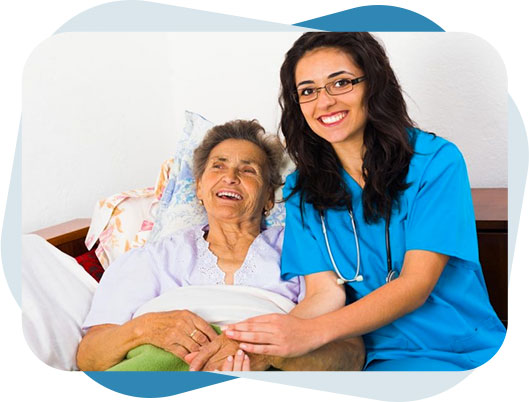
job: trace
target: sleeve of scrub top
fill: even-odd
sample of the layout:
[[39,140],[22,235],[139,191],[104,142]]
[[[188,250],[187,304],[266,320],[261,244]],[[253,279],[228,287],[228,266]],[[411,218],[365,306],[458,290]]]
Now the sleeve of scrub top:
[[[301,276],[324,271],[332,270],[323,257],[317,240],[313,234],[311,227],[320,226],[315,220],[316,213],[310,204],[304,204],[304,225],[302,224],[300,206],[299,202],[300,198],[299,193],[297,193],[286,201],[286,216],[284,240],[281,261],[281,269],[282,277],[285,281],[297,275]],[[292,174],[287,179],[284,188],[283,193],[284,199],[288,196],[295,184],[296,175]]]
[[156,296],[159,289],[159,282],[155,274],[155,263],[150,252],[144,249],[133,249],[114,261],[106,270],[99,284],[93,299],[90,311],[83,325],[83,329],[100,324],[116,324],[120,325],[130,320],[137,309]]
[[425,250],[435,252],[469,261],[479,262],[474,212],[469,181],[465,163],[462,155],[454,144],[446,143],[439,149],[425,165],[419,184],[419,188],[412,201],[408,211],[408,220],[406,228],[406,250]]

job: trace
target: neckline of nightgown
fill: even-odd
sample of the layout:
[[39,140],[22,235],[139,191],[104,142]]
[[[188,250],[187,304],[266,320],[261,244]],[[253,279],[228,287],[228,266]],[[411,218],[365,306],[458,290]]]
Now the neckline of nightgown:
[[[209,247],[209,242],[203,237],[209,230],[209,224],[201,227],[196,227],[199,229],[196,231],[197,237],[197,241],[203,250],[203,251],[210,259],[212,264],[222,279],[223,284],[226,285],[226,274],[218,265],[218,256],[211,251]],[[242,276],[243,273],[250,269],[251,251],[260,240],[263,230],[261,231],[252,242],[249,247],[246,254],[245,258],[240,266],[237,270],[233,272],[233,285],[237,284],[237,279]]]

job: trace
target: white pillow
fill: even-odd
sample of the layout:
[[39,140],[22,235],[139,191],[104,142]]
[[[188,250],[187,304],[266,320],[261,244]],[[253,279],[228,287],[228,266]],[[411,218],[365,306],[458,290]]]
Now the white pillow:
[[[185,116],[186,122],[183,135],[178,141],[175,155],[168,182],[160,202],[153,229],[148,242],[157,241],[179,230],[194,225],[207,224],[207,216],[204,208],[200,205],[196,196],[195,180],[193,174],[193,151],[200,144],[206,133],[214,124],[197,113],[186,111]],[[285,208],[284,203],[278,203],[282,196],[282,187],[276,193],[276,203],[270,214],[265,221],[267,226],[284,225],[285,215]],[[283,182],[287,175],[295,169],[293,163],[288,159],[288,164],[281,170]]]

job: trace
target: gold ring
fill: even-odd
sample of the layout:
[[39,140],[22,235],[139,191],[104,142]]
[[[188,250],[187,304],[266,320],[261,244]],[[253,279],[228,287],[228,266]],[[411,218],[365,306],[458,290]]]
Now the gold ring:
[[196,327],[191,333],[189,336],[192,338],[195,334],[197,331]]

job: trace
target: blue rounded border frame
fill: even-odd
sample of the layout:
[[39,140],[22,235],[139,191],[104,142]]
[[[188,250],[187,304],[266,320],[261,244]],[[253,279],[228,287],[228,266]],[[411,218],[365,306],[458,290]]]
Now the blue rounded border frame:
[[85,372],[90,378],[109,389],[130,396],[149,398],[166,397],[186,392],[235,379],[236,377],[220,374],[201,372]]
[[[85,11],[65,23],[56,33],[73,32],[116,32],[131,31],[135,32],[218,31],[293,31],[311,29],[334,31],[415,32],[444,32],[442,28],[424,16],[403,8],[388,6],[364,6],[302,22],[290,26],[155,3],[132,0],[104,4]],[[127,395],[139,397],[162,397],[174,395],[238,378],[222,374],[175,372],[86,372],[85,374],[108,389]],[[264,379],[275,382],[380,399],[406,400],[423,398],[441,392],[463,380],[470,372],[437,373],[436,382],[431,381],[429,373],[413,373],[424,377],[425,382],[411,393],[402,394],[392,386],[392,393],[387,395],[367,393],[349,388],[333,387],[330,380],[318,387],[317,380],[306,372],[297,377],[289,375],[295,373],[253,373],[243,376],[249,378]],[[19,134],[5,215],[2,237],[2,258],[7,281],[15,298],[20,306],[20,240],[5,234],[21,232],[21,151],[20,146],[21,128]],[[517,210],[510,218],[516,223],[521,209],[524,182],[527,171],[527,142],[522,120],[511,99],[509,106],[509,140],[520,145],[516,148],[524,167],[514,183],[513,177],[509,177],[509,211]],[[370,373],[358,373],[366,384],[375,382],[375,388],[371,388],[375,393],[381,376],[362,376]],[[390,373],[397,383],[410,378],[408,373]],[[337,383],[342,383],[347,375],[351,381],[350,373],[328,373],[334,375]],[[511,204],[511,190],[514,186],[516,190],[515,204]],[[514,241],[517,227],[510,234],[509,242]]]
[[441,27],[422,15],[406,9],[392,6],[376,5],[378,6],[364,6],[351,9],[295,24],[294,25],[306,28],[329,31],[351,31],[390,32],[445,32]]

